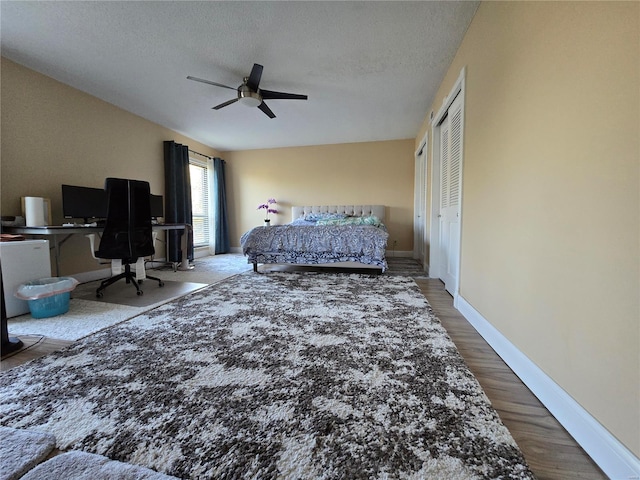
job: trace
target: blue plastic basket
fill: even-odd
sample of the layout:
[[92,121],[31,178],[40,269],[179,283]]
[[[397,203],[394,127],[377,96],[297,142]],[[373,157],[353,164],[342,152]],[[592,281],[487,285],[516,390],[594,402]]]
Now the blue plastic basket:
[[15,295],[17,297],[27,301],[31,314],[33,318],[44,318],[64,314],[69,310],[70,293],[78,283],[76,279],[72,277],[49,277],[25,283],[19,287]]
[[32,318],[45,318],[63,314],[69,310],[70,292],[66,292],[34,300],[27,300]]

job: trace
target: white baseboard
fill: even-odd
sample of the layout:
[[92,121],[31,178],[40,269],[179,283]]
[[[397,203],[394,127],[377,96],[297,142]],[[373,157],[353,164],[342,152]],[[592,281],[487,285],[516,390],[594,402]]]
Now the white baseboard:
[[568,394],[494,327],[459,294],[456,307],[486,341],[563,426],[610,479],[617,480],[640,480],[640,460],[607,430]]
[[212,250],[208,247],[196,247],[198,248],[194,248],[194,258],[201,258],[213,255]]

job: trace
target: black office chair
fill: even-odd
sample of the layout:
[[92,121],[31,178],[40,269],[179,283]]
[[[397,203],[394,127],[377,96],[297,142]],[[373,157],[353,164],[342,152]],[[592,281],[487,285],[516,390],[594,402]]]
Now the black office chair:
[[[131,270],[131,264],[135,264],[138,258],[155,254],[153,242],[150,203],[150,187],[148,182],[135,180],[112,178],[107,178],[105,184],[107,192],[107,216],[104,229],[96,255],[98,258],[111,259],[121,259],[125,269],[124,272],[104,280],[96,291],[96,297],[101,298],[106,287],[124,278],[127,283],[133,283],[137,291],[137,295],[143,294],[135,275]],[[149,276],[145,278],[158,281],[161,288],[164,284],[161,279]]]

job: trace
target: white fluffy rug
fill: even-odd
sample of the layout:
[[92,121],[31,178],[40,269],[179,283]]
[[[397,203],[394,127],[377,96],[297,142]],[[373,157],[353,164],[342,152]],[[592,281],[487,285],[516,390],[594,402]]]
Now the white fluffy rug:
[[[72,294],[68,312],[54,317],[35,319],[29,314],[8,319],[8,329],[11,336],[30,335],[41,335],[45,337],[73,341],[124,321],[165,303],[172,298],[160,298],[154,303],[140,307],[91,300],[93,293],[99,282],[92,282],[78,286]],[[213,284],[241,272],[251,270],[252,266],[247,264],[246,257],[240,254],[226,254],[196,259],[193,269],[186,271],[167,269],[150,270],[149,274],[161,278],[166,281]],[[147,297],[158,287],[149,279]],[[77,299],[79,291],[86,291],[90,294]]]
[[16,429],[5,427],[0,427],[0,480],[16,480],[26,473],[30,469],[44,460],[47,456],[55,447],[55,438],[52,434],[27,430]]
[[121,462],[111,460],[103,456],[76,451],[72,451],[54,457],[30,471],[21,480],[52,480],[56,479],[73,480],[180,480],[175,477],[162,474],[146,468]]
[[13,318],[8,320],[8,329],[11,335],[41,335],[46,337],[67,340],[76,340],[131,318],[143,312],[149,308],[126,306],[79,299],[70,299],[69,311],[62,315],[40,319],[35,319],[28,314]]

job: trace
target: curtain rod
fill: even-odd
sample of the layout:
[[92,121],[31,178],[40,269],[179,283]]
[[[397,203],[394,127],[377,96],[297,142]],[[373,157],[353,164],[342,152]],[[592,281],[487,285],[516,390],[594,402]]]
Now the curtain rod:
[[188,151],[191,153],[192,153],[205,157],[209,159],[210,159],[214,158],[208,155],[202,154],[193,150],[189,149]]

